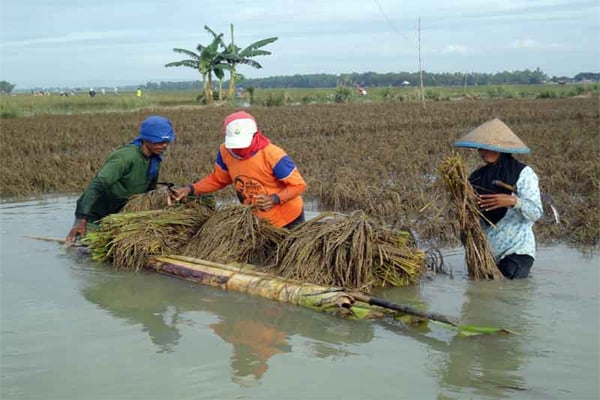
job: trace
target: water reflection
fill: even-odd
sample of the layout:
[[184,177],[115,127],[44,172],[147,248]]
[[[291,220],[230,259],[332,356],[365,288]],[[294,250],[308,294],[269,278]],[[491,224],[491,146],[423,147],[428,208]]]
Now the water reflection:
[[251,307],[245,311],[243,318],[224,313],[220,322],[210,325],[214,332],[223,340],[233,345],[233,352],[230,359],[233,372],[233,380],[240,384],[246,385],[261,379],[269,367],[268,360],[276,354],[289,353],[291,350],[286,333],[276,327],[275,322],[281,318],[284,312],[280,307],[270,307]]
[[85,275],[85,286],[81,291],[84,298],[105,310],[113,316],[135,324],[141,324],[143,332],[147,333],[159,352],[186,351],[175,349],[182,338],[180,329],[184,326],[189,326],[189,312],[198,311],[207,312],[216,318],[217,322],[206,324],[219,338],[233,346],[230,358],[233,381],[242,386],[249,386],[257,383],[269,369],[269,362],[273,356],[292,352],[290,338],[295,335],[310,339],[308,345],[299,350],[309,350],[313,356],[322,358],[352,355],[347,348],[349,344],[370,342],[374,336],[371,324],[358,321],[346,321],[293,306],[232,292],[223,292],[216,289],[193,285],[183,281],[150,273],[118,273]]
[[142,331],[148,333],[151,340],[157,347],[159,352],[171,352],[181,337],[176,325],[180,315],[180,308],[172,307],[170,298],[162,296],[160,292],[153,290],[146,279],[131,279],[125,276],[121,277],[116,276],[111,279],[107,277],[101,277],[101,281],[82,290],[82,295],[90,302],[96,304],[113,316],[124,319],[131,323],[142,325]]
[[515,392],[528,390],[527,384],[521,371],[525,357],[525,338],[527,334],[527,324],[531,322],[529,306],[536,287],[530,279],[517,282],[469,282],[465,294],[465,300],[461,310],[461,320],[466,324],[470,323],[486,326],[510,327],[518,331],[519,335],[485,335],[474,337],[453,336],[447,347],[441,349],[440,353],[442,356],[436,374],[439,378],[441,387],[453,392],[472,391],[477,398],[512,398]]

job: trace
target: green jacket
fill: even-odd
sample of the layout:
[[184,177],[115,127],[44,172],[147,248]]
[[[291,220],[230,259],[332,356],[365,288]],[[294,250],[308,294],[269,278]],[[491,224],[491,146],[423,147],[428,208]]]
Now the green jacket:
[[149,180],[147,173],[150,163],[150,159],[146,157],[138,146],[130,144],[121,147],[111,153],[77,202],[75,214],[77,218],[84,218],[93,223],[110,214],[119,212],[126,203],[130,196],[148,191],[155,188],[157,179]]

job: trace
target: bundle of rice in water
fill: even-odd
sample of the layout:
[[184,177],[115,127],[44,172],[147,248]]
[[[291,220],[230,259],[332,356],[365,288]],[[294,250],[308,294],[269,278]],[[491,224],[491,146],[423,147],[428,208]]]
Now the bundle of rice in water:
[[143,267],[148,257],[160,255],[175,254],[179,251],[210,217],[214,212],[213,208],[197,203],[188,203],[188,204],[165,209],[113,214],[101,219],[99,231],[87,233],[83,241],[90,249],[93,259],[100,262],[111,261],[116,268],[120,268],[137,271]]
[[342,287],[348,289],[357,289],[369,292],[376,286],[391,286],[406,285],[417,281],[425,271],[425,253],[410,245],[410,233],[393,231],[375,225],[363,211],[357,211],[348,216],[334,213],[325,213],[301,225],[292,231],[278,249],[278,260],[275,273],[283,277],[328,286]]
[[288,234],[287,230],[273,226],[267,220],[256,217],[252,212],[252,208],[244,205],[227,205],[219,208],[214,214],[190,240],[182,250],[182,255],[224,263],[232,262],[247,263],[266,266],[274,258],[278,245]]
[[480,222],[482,215],[477,204],[477,196],[469,182],[465,170],[464,163],[460,156],[455,155],[448,158],[439,168],[440,173],[450,195],[451,200],[455,207],[456,215],[459,225],[461,241],[465,249],[465,259],[469,277],[475,280],[486,279],[503,279],[503,275],[498,268],[489,247],[488,241]]

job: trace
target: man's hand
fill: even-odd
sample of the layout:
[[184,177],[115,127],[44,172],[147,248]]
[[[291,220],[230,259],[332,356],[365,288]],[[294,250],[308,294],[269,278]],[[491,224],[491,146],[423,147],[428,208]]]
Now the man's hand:
[[87,229],[87,218],[78,218],[72,228],[69,232],[64,243],[68,246],[70,246],[74,244],[78,238],[85,236]]
[[274,204],[274,201],[272,197],[268,195],[260,194],[262,195],[258,195],[254,196],[254,204],[259,210],[263,211],[267,211],[271,210]]
[[168,205],[171,205],[186,198],[191,192],[191,188],[188,186],[184,186],[184,187],[172,189],[171,192],[168,197],[167,200]]
[[483,194],[479,196],[478,203],[479,207],[486,211],[491,211],[496,209],[505,207],[510,208],[515,206],[517,201],[516,197],[509,194]]

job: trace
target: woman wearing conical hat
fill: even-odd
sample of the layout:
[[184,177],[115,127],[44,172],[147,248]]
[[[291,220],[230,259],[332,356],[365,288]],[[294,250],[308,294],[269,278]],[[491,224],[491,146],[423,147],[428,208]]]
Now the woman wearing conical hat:
[[531,151],[500,119],[493,119],[471,131],[455,143],[456,147],[473,148],[477,149],[485,165],[474,171],[469,178],[470,183],[479,196],[479,205],[484,216],[482,223],[498,267],[505,277],[510,279],[527,277],[534,261],[536,248],[534,234],[532,229],[534,222],[542,216],[543,212],[537,176],[532,168],[513,158],[513,154],[525,154]]

